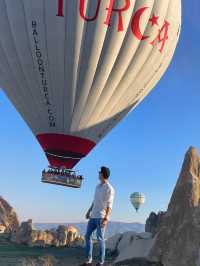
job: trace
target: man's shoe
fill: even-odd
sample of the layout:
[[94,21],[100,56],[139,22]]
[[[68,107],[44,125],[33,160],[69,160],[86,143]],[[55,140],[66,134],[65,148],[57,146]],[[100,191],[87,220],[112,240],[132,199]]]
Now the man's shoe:
[[104,264],[97,263],[96,266],[104,266]]

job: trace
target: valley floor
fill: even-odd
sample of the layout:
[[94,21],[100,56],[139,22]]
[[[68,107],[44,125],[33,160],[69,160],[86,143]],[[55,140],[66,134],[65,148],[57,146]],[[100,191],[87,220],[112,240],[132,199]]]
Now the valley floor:
[[[77,266],[83,262],[85,258],[84,255],[84,248],[72,248],[58,247],[60,248],[52,247],[48,248],[30,247],[10,243],[5,235],[0,235],[0,266]],[[133,260],[125,261],[122,263],[116,264],[116,266],[161,266],[161,264],[151,263],[146,261],[142,259],[137,259]],[[114,265],[113,262],[113,257],[107,256],[106,266],[110,266]],[[94,247],[94,255],[97,253],[96,247]],[[94,265],[95,265],[96,257],[94,256]]]
[[[78,265],[84,261],[84,250],[81,248],[57,248],[53,247],[47,248],[41,248],[35,247],[31,248],[26,246],[18,245],[10,243],[4,235],[0,235],[0,266],[73,266]],[[112,265],[111,262],[108,262],[108,265]],[[95,251],[94,249],[94,253],[96,253]]]

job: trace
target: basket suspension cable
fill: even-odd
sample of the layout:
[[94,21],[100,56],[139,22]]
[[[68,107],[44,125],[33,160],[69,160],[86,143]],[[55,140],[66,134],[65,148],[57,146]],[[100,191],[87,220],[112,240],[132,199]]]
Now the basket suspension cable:
[[49,152],[44,152],[48,155],[54,157],[65,159],[80,160],[85,156],[81,157],[78,157],[64,156],[54,154]]

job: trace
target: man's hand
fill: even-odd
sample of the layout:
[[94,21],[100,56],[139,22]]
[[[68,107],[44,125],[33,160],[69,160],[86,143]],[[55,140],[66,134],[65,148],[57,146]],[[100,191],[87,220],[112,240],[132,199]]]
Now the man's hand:
[[105,217],[102,222],[101,225],[102,229],[103,228],[108,224],[108,219],[109,218]]
[[90,219],[90,215],[93,207],[93,202],[92,204],[85,216],[86,219]]
[[104,218],[103,219],[102,223],[101,224],[102,229],[104,227],[108,224],[108,218],[111,212],[111,208],[109,207],[108,206],[105,210],[105,214],[106,213]]
[[90,211],[88,211],[85,216],[86,219],[89,219],[90,217]]

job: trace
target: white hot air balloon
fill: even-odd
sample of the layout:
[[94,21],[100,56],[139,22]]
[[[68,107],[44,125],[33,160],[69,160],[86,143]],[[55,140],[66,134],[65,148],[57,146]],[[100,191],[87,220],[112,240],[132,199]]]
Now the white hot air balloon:
[[138,211],[141,206],[145,203],[145,195],[143,193],[137,192],[133,192],[135,193],[131,194],[130,198],[131,204],[132,204],[136,211]]
[[71,169],[95,147],[97,143],[133,109],[143,100],[158,82],[165,72],[172,59],[178,41],[181,23],[181,0],[13,0],[0,0],[0,85],[6,94],[33,132],[44,151],[52,167]]

